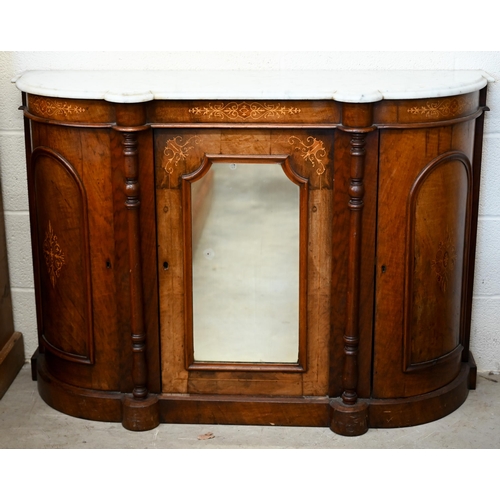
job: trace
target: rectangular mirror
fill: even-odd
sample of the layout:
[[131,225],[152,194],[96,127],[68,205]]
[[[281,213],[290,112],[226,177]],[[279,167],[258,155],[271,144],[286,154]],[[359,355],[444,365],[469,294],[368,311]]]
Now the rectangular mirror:
[[212,163],[202,177],[191,182],[192,274],[192,317],[194,362],[297,363],[299,355],[300,207],[300,187],[290,180],[280,163]]

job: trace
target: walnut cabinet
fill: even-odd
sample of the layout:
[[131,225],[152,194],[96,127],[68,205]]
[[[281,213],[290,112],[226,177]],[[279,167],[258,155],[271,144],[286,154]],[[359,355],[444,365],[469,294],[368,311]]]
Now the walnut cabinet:
[[[39,340],[36,367],[39,394],[52,407],[77,418],[121,422],[129,430],[149,430],[162,423],[194,423],[325,426],[342,435],[360,435],[371,427],[396,427],[414,425],[441,418],[459,407],[475,384],[475,366],[469,343],[483,125],[487,78],[479,74],[427,76],[427,86],[420,84],[420,74],[385,75],[388,91],[369,91],[376,84],[365,74],[315,76],[292,76],[279,84],[268,75],[251,74],[257,85],[236,91],[229,79],[169,73],[166,83],[157,74],[141,73],[137,91],[129,73],[122,73],[118,90],[102,92],[110,75],[69,72],[28,72],[19,79],[26,126],[27,162]],[[335,85],[337,76],[341,82],[331,95],[320,89]],[[315,93],[304,92],[317,81],[324,85]]]

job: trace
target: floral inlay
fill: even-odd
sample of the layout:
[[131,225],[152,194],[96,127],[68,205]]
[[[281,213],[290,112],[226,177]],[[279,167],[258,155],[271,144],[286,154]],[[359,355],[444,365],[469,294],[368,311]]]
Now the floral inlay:
[[325,171],[325,166],[322,159],[326,157],[326,152],[323,141],[317,139],[311,136],[307,138],[305,143],[296,136],[289,137],[289,143],[293,145],[295,150],[300,150],[302,158],[310,163],[315,168],[318,175],[322,175]]
[[464,102],[456,99],[451,100],[429,101],[423,106],[417,106],[406,109],[408,113],[414,115],[422,115],[428,118],[437,118],[449,116],[453,116],[459,114],[464,110],[465,106]]
[[168,139],[164,150],[163,157],[162,167],[169,175],[173,173],[174,167],[178,166],[178,162],[187,158],[187,154],[194,146],[198,142],[197,137],[192,137],[182,144],[183,139],[180,135],[172,139]]
[[231,102],[226,104],[222,103],[214,104],[210,103],[206,106],[190,108],[188,113],[208,118],[241,120],[275,119],[297,114],[301,112],[300,108],[279,104],[273,104],[256,102],[248,103],[244,102],[240,103],[235,102]]
[[85,112],[87,108],[62,101],[55,101],[46,99],[39,97],[29,97],[29,108],[39,114],[51,116],[61,115],[65,117],[73,114],[77,114]]
[[447,231],[446,239],[440,242],[438,248],[435,259],[430,263],[436,272],[438,284],[442,291],[446,293],[446,291],[451,274],[454,269],[456,262],[456,250],[449,231]]
[[49,221],[43,246],[43,251],[48,273],[53,287],[55,287],[56,279],[59,278],[62,266],[65,262],[65,256],[58,242],[57,236],[54,233],[50,221]]

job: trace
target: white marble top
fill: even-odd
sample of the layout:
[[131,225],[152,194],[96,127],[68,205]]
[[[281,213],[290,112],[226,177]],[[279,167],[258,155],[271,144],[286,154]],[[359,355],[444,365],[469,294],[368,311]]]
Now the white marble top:
[[375,102],[384,99],[411,99],[440,97],[468,93],[481,89],[494,79],[481,70],[433,71],[214,71],[69,71],[27,71],[14,80],[19,90],[29,93],[51,97],[87,99],[103,99],[110,102],[129,103],[166,99],[221,99],[331,99],[342,102]]

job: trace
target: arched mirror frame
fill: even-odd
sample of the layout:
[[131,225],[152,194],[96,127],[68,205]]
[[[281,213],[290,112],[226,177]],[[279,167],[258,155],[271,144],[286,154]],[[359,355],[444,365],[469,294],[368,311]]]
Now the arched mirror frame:
[[[183,221],[184,233],[184,274],[186,286],[184,298],[185,304],[185,364],[187,370],[228,371],[261,371],[302,372],[306,371],[307,350],[307,259],[308,237],[308,201],[309,181],[295,172],[292,168],[289,155],[235,155],[205,154],[201,164],[195,171],[182,176]],[[286,177],[299,187],[299,322],[298,363],[216,362],[195,361],[194,356],[193,325],[193,300],[192,239],[192,206],[191,185],[202,178],[207,174],[214,163],[242,163],[265,164],[275,163],[280,164]]]

